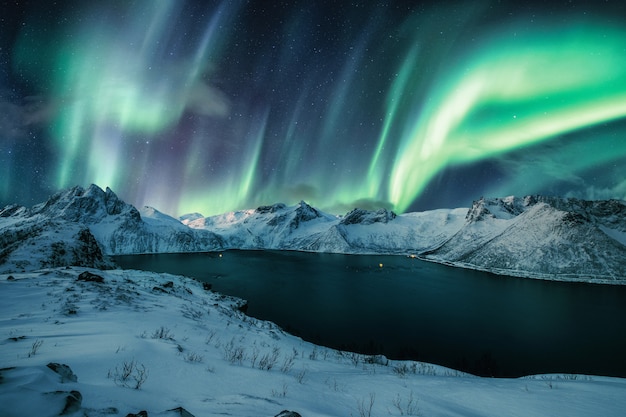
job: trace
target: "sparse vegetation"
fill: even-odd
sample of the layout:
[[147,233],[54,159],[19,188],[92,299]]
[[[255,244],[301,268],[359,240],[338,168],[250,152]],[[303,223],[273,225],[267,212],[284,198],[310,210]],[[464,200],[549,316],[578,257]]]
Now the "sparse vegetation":
[[40,339],[38,339],[32,343],[30,352],[28,354],[29,359],[30,357],[35,356],[41,347],[43,345],[44,341]]
[[148,371],[144,365],[140,363],[137,363],[134,359],[130,361],[124,361],[120,367],[116,366],[113,370],[109,370],[107,377],[113,380],[116,385],[137,390],[144,384],[148,377]]
[[372,412],[373,406],[375,402],[375,393],[371,392],[367,397],[357,399],[357,410],[359,414],[359,417],[372,417]]
[[295,359],[297,355],[297,353],[294,348],[294,351],[290,354],[286,356],[285,357],[280,370],[284,373],[288,373],[292,368],[295,362]]
[[416,373],[416,365],[414,362],[410,367],[405,361],[401,364],[393,367],[393,372],[397,375],[401,377],[405,377],[407,374],[412,373]]
[[418,401],[415,397],[413,391],[411,390],[408,396],[404,399],[398,394],[394,398],[392,402],[393,406],[399,411],[400,415],[415,416],[419,416],[419,412]]
[[280,347],[274,346],[271,352],[265,353],[259,360],[259,369],[270,371],[277,363],[278,359],[280,355]]
[[[204,316],[205,312],[204,311],[200,309],[194,308],[187,304],[184,304],[181,309],[182,309],[182,313],[184,317],[189,318],[193,320],[201,320]],[[208,310],[207,313],[208,315]]]
[[340,385],[336,378],[331,379],[329,378],[327,379],[326,379],[325,383],[332,391],[337,392],[343,392],[344,390],[344,386]]
[[174,336],[171,331],[167,328],[163,326],[161,326],[161,327],[155,330],[152,335],[152,339],[174,340]]
[[252,352],[249,356],[251,367],[255,368],[257,360],[260,353],[260,352],[257,346],[256,345],[252,347]]
[[195,352],[188,352],[188,353],[184,355],[184,359],[186,362],[193,363],[201,363],[204,361],[204,357],[201,355]]
[[272,389],[271,392],[272,397],[281,398],[285,398],[287,395],[288,385],[285,383],[284,382],[281,388],[282,389]]
[[[433,376],[437,374],[437,370],[435,366],[431,364],[422,362],[404,362],[398,365],[392,367],[393,372],[400,377],[405,377],[410,374],[429,375]],[[452,370],[447,370],[445,373],[446,376],[458,376],[464,374],[458,371]]]
[[217,333],[215,329],[211,329],[208,333],[206,338],[205,341],[205,342],[207,345],[211,344],[212,341],[216,335],[216,333]]
[[233,337],[228,343],[224,345],[223,350],[224,357],[229,363],[242,365],[246,357],[245,350],[243,346],[239,345],[235,346],[235,341]]
[[303,384],[305,382],[303,382],[307,373],[307,371],[306,369],[302,369],[295,375],[296,379],[299,384]]

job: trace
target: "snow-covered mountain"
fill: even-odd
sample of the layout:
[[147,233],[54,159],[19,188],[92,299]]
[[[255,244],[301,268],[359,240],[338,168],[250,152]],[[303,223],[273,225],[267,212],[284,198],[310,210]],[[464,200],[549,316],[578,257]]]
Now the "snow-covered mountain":
[[224,238],[225,247],[252,249],[283,249],[343,253],[362,253],[417,254],[428,260],[509,275],[552,279],[593,280],[609,282],[626,280],[626,203],[617,200],[593,201],[540,196],[511,197],[479,200],[468,209],[444,209],[398,215],[384,209],[373,211],[355,209],[342,217],[327,215],[302,202],[292,208],[281,204],[205,218],[196,215],[187,217],[183,222],[193,228],[212,231]]
[[337,216],[326,214],[302,201],[293,207],[280,204],[260,207],[254,210],[239,211],[206,218],[183,219],[183,223],[195,229],[209,230],[223,237],[226,247],[246,249],[283,249],[322,252],[343,253],[418,253],[439,245],[459,230],[463,224],[467,209],[446,209],[399,215],[387,210],[369,211],[355,208],[344,216]]
[[284,204],[276,204],[269,206],[262,206],[255,209],[232,212],[206,218],[202,217],[191,220],[184,218],[182,222],[192,228],[198,230],[209,230],[221,236],[224,240],[225,247],[245,249],[283,249],[306,250],[306,243],[311,237],[323,232],[337,221],[336,217],[322,212],[301,201],[298,205],[289,207]]
[[206,230],[192,230],[173,218],[147,207],[140,211],[119,199],[108,187],[105,192],[94,184],[86,189],[75,187],[55,194],[44,203],[28,208],[12,205],[0,209],[0,271],[29,270],[45,267],[76,265],[104,268],[113,266],[106,255],[142,253],[202,251],[221,249],[223,245],[220,237]]
[[0,210],[0,271],[29,270],[45,267],[72,265],[110,267],[107,255],[146,253],[214,251],[229,249],[269,249],[361,254],[376,253],[416,255],[428,260],[509,275],[554,279],[591,280],[606,282],[626,282],[626,203],[617,200],[593,201],[536,196],[481,199],[474,202],[471,208],[444,209],[398,215],[388,210],[369,211],[356,208],[343,216],[328,215],[302,201],[294,206],[277,204],[208,217],[195,213],[175,219],[149,207],[138,210],[122,201],[109,189],[103,190],[94,185],[84,189],[76,187],[53,195],[47,202],[28,208],[11,205]]
[[467,214],[465,223],[461,229],[439,247],[423,254],[428,259],[454,263],[458,265],[512,275],[541,277],[558,279],[594,277],[609,280],[626,280],[626,206],[623,202],[614,200],[602,201],[588,201],[538,196],[530,196],[522,198],[510,197],[502,199],[482,199],[475,201]]

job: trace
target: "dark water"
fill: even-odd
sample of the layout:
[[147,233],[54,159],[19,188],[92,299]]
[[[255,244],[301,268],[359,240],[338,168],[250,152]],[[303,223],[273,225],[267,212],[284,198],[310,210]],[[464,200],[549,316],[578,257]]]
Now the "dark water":
[[577,373],[626,377],[626,287],[553,282],[507,277],[449,267],[402,256],[341,255],[274,251],[229,251],[221,253],[139,255],[116,257],[120,267],[187,275],[212,284],[215,291],[249,300],[248,314],[256,318],[271,320],[290,332],[318,344],[365,353],[383,353],[391,358],[420,360],[443,365],[481,375],[498,376],[517,376],[540,373]]

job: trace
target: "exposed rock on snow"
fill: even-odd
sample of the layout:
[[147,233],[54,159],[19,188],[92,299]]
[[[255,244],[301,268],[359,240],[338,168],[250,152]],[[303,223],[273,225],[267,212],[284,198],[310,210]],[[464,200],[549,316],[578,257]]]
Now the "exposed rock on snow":
[[283,410],[278,414],[274,417],[303,417],[298,413],[293,411]]
[[79,391],[66,387],[66,382],[76,382],[71,380],[65,380],[48,366],[37,366],[33,367],[21,366],[16,367],[0,369],[0,396],[1,401],[0,411],[3,416],[56,416],[71,415],[81,409],[83,396]]
[[78,391],[74,390],[67,393],[65,400],[65,405],[63,409],[59,415],[69,415],[75,413],[81,409],[82,399],[82,394]]
[[148,417],[148,414],[146,410],[142,410],[136,413],[130,413],[125,416],[127,417]]
[[79,275],[77,279],[79,281],[89,282],[102,283],[104,282],[104,278],[102,276],[92,273],[88,271],[85,271],[80,274]]
[[77,377],[68,365],[50,362],[46,366],[58,374],[61,378],[61,384],[68,381],[73,382],[77,382]]
[[282,210],[286,208],[286,205],[283,203],[277,203],[277,204],[266,206],[261,206],[256,209],[255,212],[258,213],[264,214],[265,213],[274,213],[278,211]]
[[167,410],[169,415],[173,417],[196,417],[182,407],[178,407],[170,410]]
[[366,225],[376,223],[387,223],[396,218],[397,216],[394,212],[384,209],[380,209],[376,211],[371,211],[355,208],[344,216],[339,223],[344,225],[359,224]]

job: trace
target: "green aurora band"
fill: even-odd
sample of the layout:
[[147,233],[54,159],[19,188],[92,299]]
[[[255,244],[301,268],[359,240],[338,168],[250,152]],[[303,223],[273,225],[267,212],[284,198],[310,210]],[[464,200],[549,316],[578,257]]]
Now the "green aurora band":
[[[376,43],[374,26],[365,28],[339,72],[325,110],[310,117],[314,76],[303,79],[301,96],[291,98],[290,114],[279,114],[280,126],[272,121],[280,111],[270,105],[250,110],[256,114],[231,123],[232,144],[220,143],[211,123],[187,137],[183,163],[170,164],[158,158],[170,151],[167,139],[188,112],[228,122],[230,118],[228,98],[203,80],[228,49],[228,27],[237,7],[219,7],[196,41],[174,60],[164,42],[177,28],[171,23],[180,10],[177,2],[148,2],[129,11],[126,18],[116,29],[120,36],[113,35],[110,22],[95,18],[73,29],[72,35],[56,33],[60,48],[49,52],[50,40],[22,37],[16,48],[15,65],[35,79],[56,99],[57,112],[49,127],[58,156],[54,186],[61,188],[75,185],[79,179],[136,195],[135,199],[178,214],[194,211],[213,214],[300,197],[322,208],[337,212],[360,200],[406,212],[434,178],[445,169],[509,155],[580,130],[626,117],[626,30],[588,18],[557,25],[547,22],[531,29],[521,21],[494,27],[464,49],[447,45],[441,54],[425,48],[422,32],[411,33],[398,61],[384,63],[394,75],[387,83],[378,103],[370,98],[355,99],[355,91],[367,90],[368,80],[356,75]],[[560,163],[573,173],[626,157],[626,140],[603,140],[600,134],[596,141],[575,142],[544,158],[545,164]],[[527,163],[517,167],[539,190],[544,181]],[[363,136],[361,144],[338,144],[337,136]],[[302,22],[296,15],[285,30],[296,31]],[[145,141],[146,152],[129,152],[131,139],[136,149]],[[140,177],[143,172],[151,172],[151,178]],[[371,125],[363,122],[374,114]]]
[[[561,134],[626,116],[626,33],[623,29],[585,22],[541,32],[525,32],[519,28],[509,29],[516,37],[495,33],[487,43],[455,65],[456,71],[439,80],[414,122],[403,128],[405,133],[397,150],[389,185],[389,198],[400,212],[406,209],[436,174],[449,164],[463,164],[483,159],[548,140]],[[594,156],[577,154],[569,160],[571,170],[586,168]],[[601,149],[595,149],[599,158],[621,158],[626,152],[626,140],[621,140],[619,149],[612,149],[608,155]],[[406,91],[405,85],[411,81],[404,67],[390,92]],[[392,103],[386,125],[392,124],[397,111]],[[419,65],[414,56],[409,55],[412,65]],[[385,141],[388,132],[383,131],[381,142]],[[372,164],[370,172],[377,167]],[[414,106],[423,106],[421,101]]]

